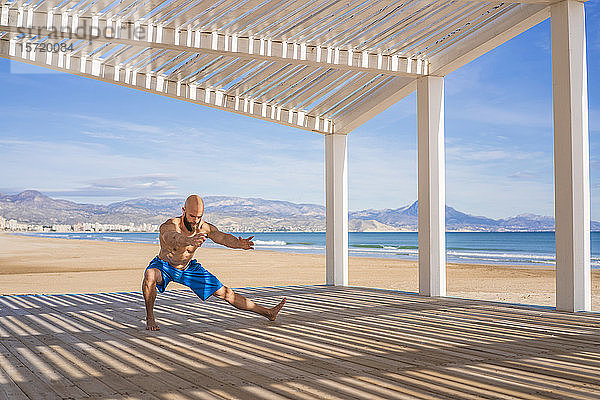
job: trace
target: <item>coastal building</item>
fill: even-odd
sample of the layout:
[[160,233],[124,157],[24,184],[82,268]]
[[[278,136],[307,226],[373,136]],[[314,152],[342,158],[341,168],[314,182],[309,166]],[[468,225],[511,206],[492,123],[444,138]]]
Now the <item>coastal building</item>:
[[18,221],[14,219],[9,219],[11,220],[6,221],[6,229],[14,231],[23,231],[28,230],[28,225],[23,223],[19,223]]
[[156,224],[143,223],[138,225],[132,222],[125,224],[116,224],[88,223],[77,223],[73,225],[67,224],[33,224],[20,222],[14,219],[8,220],[0,216],[0,230],[17,231],[57,232],[157,232],[160,227]]
[[73,231],[73,226],[71,225],[59,224],[55,224],[51,226],[50,231],[59,232],[69,232]]

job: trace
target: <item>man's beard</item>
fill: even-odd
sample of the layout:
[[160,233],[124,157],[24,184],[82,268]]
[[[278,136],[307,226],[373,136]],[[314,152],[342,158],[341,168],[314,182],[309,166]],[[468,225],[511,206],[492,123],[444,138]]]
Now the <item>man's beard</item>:
[[198,225],[197,223],[195,227],[194,227],[191,225],[187,219],[187,214],[185,213],[184,212],[183,221],[186,228],[189,232],[195,232],[196,228],[198,228],[199,223]]

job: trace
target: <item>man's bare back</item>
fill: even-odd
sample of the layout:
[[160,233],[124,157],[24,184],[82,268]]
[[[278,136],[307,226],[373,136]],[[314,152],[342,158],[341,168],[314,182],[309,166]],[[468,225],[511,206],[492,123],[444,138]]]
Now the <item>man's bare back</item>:
[[[214,242],[228,247],[248,250],[253,248],[252,236],[245,239],[219,231],[215,226],[202,219],[204,208],[202,199],[196,195],[191,195],[186,201],[182,216],[169,219],[160,226],[159,235],[160,249],[156,264],[151,263],[146,270],[142,287],[146,305],[147,316],[146,321],[148,330],[160,330],[154,319],[153,309],[156,296],[157,285],[161,285],[161,291],[164,290],[163,268],[161,262],[166,262],[166,268],[170,267],[175,268],[176,275],[188,274],[188,266],[193,257],[196,250],[209,238]],[[223,285],[209,272],[205,271],[209,281],[212,277],[212,289],[208,286],[204,286],[205,294],[200,298],[204,299],[211,295],[225,300],[239,309],[252,311],[260,314],[273,321],[285,303],[285,297],[277,306],[270,308],[265,308],[238,294],[229,288]],[[204,285],[201,279],[196,281],[200,286]],[[176,272],[180,270],[186,272]],[[218,286],[214,286],[215,281]]]

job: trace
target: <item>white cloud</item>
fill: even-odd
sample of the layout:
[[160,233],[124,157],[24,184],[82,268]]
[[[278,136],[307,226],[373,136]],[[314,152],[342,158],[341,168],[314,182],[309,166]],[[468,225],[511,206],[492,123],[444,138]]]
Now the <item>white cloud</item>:
[[64,197],[108,197],[112,198],[119,197],[123,198],[129,196],[137,197],[140,196],[162,197],[178,193],[177,187],[171,183],[179,179],[176,175],[160,174],[147,174],[149,175],[115,177],[111,178],[95,179],[85,182],[82,186],[69,189],[45,188],[40,190],[49,195],[54,195]]
[[[323,203],[323,137],[319,135],[298,135],[292,138],[274,134],[259,134],[242,130],[235,132],[219,132],[191,127],[156,127],[152,135],[161,143],[144,143],[143,124],[134,132],[124,132],[119,122],[103,119],[101,124],[95,124],[96,118],[85,118],[83,123],[87,129],[96,126],[99,130],[82,129],[82,136],[92,141],[59,141],[4,139],[0,141],[0,147],[7,156],[3,161],[6,165],[12,165],[21,172],[19,178],[12,176],[2,177],[3,185],[21,190],[33,188],[65,197],[72,196],[113,200],[143,196],[154,197],[177,193],[183,194],[200,191],[206,194],[221,194],[262,197],[305,202]],[[35,155],[35,164],[26,161],[30,155]],[[126,175],[122,172],[135,173],[140,175]],[[178,176],[177,180],[167,177]]]
[[[81,190],[94,190],[98,196],[102,196],[102,190],[109,191],[111,187],[111,181],[102,181],[102,177],[111,176],[121,177],[124,171],[134,172],[139,171],[148,173],[142,176],[156,177],[163,176],[160,167],[153,160],[141,157],[116,154],[108,147],[101,144],[73,142],[65,143],[35,140],[1,139],[0,146],[4,154],[2,163],[12,167],[2,169],[1,179],[4,186],[22,189],[36,189],[54,193],[58,192],[76,194]],[[143,186],[136,186],[131,193],[141,193]],[[152,171],[156,171],[156,175],[152,175]],[[114,180],[113,186],[118,183]]]
[[541,151],[527,151],[523,146],[507,145],[498,148],[486,143],[468,143],[466,138],[455,140],[453,144],[446,147],[446,174],[447,204],[466,212],[496,218],[505,217],[527,212],[539,214],[552,215],[553,209],[553,163],[552,154],[547,154]]
[[518,171],[507,176],[510,178],[520,180],[534,180],[539,178],[539,175],[537,174],[526,171]]
[[529,102],[527,105],[519,104],[503,104],[498,106],[481,104],[462,104],[460,108],[455,109],[451,108],[448,109],[448,117],[457,120],[462,120],[473,121],[493,125],[510,126],[512,130],[516,127],[541,128],[551,130],[553,126],[552,113],[552,108],[545,110],[543,105],[534,108]]
[[589,128],[590,132],[600,132],[600,109],[596,109],[590,108],[589,111]]
[[397,208],[408,204],[414,201],[417,195],[416,174],[416,151],[414,139],[412,143],[404,143],[397,137],[381,137],[375,132],[364,131],[359,134],[350,134],[348,144],[349,209],[356,210],[370,208]]
[[118,135],[113,134],[115,133],[105,132],[104,132],[81,131],[82,134],[93,138],[116,140],[126,140],[127,138],[126,136]]
[[461,144],[460,142],[465,140],[456,140],[456,144],[446,145],[445,153],[447,161],[454,162],[454,161],[465,162],[473,161],[489,163],[491,161],[517,161],[530,160],[534,161],[546,158],[544,153],[540,152],[529,152],[503,147],[505,148],[499,149],[495,146],[478,144]]
[[102,118],[97,116],[80,114],[69,114],[68,117],[75,118],[90,122],[95,126],[106,127],[111,127],[123,131],[137,132],[144,133],[156,133],[154,134],[162,133],[162,128],[152,125],[136,123],[126,121]]
[[476,168],[467,168],[450,166],[446,172],[447,204],[466,212],[473,214],[496,218],[500,218],[525,213],[531,213],[547,215],[553,215],[553,205],[554,197],[552,177],[551,172],[547,179],[540,178],[534,179],[516,179],[512,177],[500,175],[492,175]]
[[483,67],[480,65],[471,63],[449,74],[445,79],[444,85],[445,97],[451,97],[457,95],[463,92],[468,92],[476,89],[480,90],[482,86],[482,81],[481,77],[483,72]]

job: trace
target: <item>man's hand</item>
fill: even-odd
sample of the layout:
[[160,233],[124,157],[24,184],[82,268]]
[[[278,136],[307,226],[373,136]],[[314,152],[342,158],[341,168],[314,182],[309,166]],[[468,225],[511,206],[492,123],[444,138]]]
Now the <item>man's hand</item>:
[[188,238],[188,241],[189,245],[192,245],[196,247],[200,247],[206,240],[206,234],[204,233],[198,233]]
[[244,239],[240,236],[238,236],[238,239],[240,244],[240,248],[243,249],[247,250],[249,249],[253,249],[254,244],[255,243],[250,240],[255,236],[250,236],[249,238],[245,239]]

